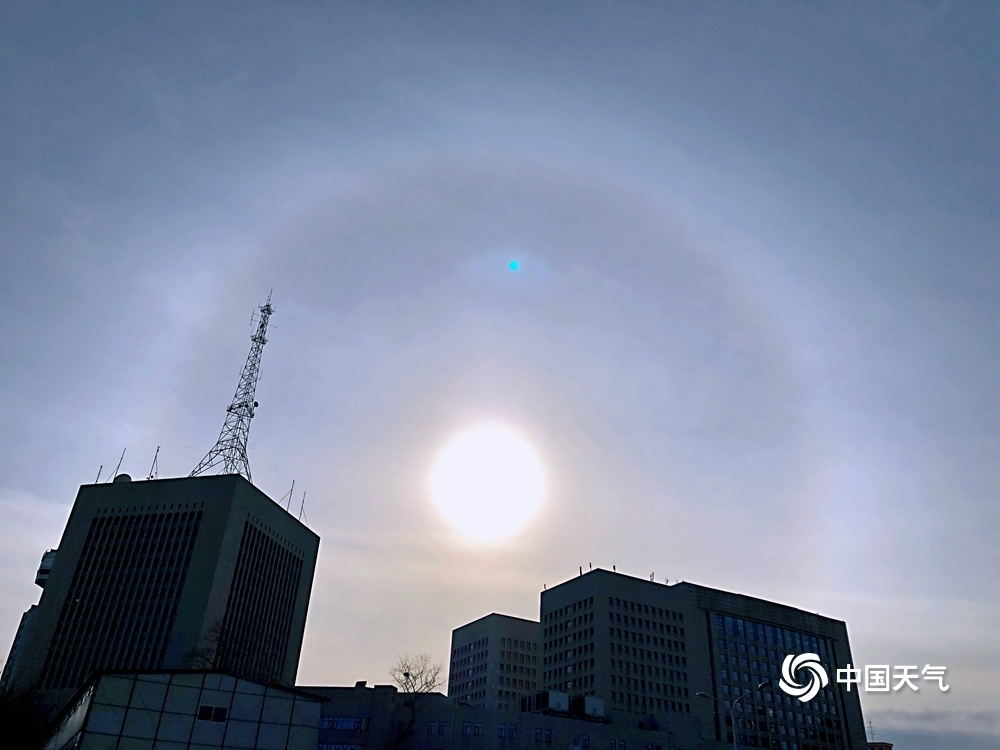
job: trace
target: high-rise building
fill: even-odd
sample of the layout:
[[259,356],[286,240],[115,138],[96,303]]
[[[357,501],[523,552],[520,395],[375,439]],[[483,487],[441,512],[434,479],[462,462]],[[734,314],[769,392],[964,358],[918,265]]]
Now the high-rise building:
[[288,685],[294,684],[320,538],[238,474],[133,482],[123,474],[110,483],[81,486],[57,551],[47,557],[48,571],[40,601],[18,631],[16,665],[4,673],[4,684],[37,685],[63,702],[96,670],[216,669],[259,680]]
[[[734,737],[741,745],[780,749],[796,747],[819,750],[867,747],[858,693],[835,681],[836,671],[853,663],[845,623],[780,604],[687,583],[668,585],[596,569],[541,593],[541,688],[602,697],[610,715],[672,727],[680,747],[694,747],[704,740],[733,743]],[[817,653],[830,681],[813,699],[803,702],[784,693],[778,686],[786,654]],[[752,690],[766,680],[771,682],[759,690]],[[734,699],[751,690],[738,704]]]
[[453,630],[448,689],[448,695],[476,706],[488,706],[500,709],[519,709],[521,697],[532,694],[537,688],[540,673],[539,622],[493,613]]

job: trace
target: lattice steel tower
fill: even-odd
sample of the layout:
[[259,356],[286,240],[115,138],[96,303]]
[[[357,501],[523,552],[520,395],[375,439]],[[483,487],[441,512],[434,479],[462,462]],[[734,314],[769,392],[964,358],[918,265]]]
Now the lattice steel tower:
[[267,343],[266,332],[269,318],[273,311],[270,293],[265,304],[259,308],[260,316],[256,332],[251,337],[252,345],[232,402],[228,407],[225,422],[217,442],[191,473],[192,477],[205,473],[221,464],[221,474],[239,474],[252,482],[247,452],[247,444],[250,422],[258,405],[254,398],[259,375],[259,370],[263,346]]

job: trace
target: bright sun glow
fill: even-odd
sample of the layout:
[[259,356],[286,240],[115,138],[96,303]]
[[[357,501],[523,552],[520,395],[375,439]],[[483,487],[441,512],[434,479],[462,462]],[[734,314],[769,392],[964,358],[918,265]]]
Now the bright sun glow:
[[435,462],[430,475],[430,491],[435,504],[446,519],[462,532],[479,541],[495,541],[512,534],[524,526],[540,507],[546,491],[546,479],[543,465],[534,447],[513,429],[500,425],[485,425],[461,434],[444,447]]

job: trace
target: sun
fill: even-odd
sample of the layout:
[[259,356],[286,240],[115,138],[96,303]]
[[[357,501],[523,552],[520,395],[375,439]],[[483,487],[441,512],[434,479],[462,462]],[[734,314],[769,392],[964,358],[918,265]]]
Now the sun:
[[439,511],[456,528],[476,541],[493,542],[510,536],[522,528],[536,513],[543,502],[547,487],[546,475],[543,464],[534,446],[516,431],[499,423],[475,427],[457,436],[442,449],[435,461],[429,477],[430,494]]

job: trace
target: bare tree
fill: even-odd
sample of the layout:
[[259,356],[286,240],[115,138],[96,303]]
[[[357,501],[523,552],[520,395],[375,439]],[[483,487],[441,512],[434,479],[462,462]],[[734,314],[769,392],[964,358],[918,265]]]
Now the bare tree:
[[389,674],[403,696],[404,716],[395,718],[395,723],[390,750],[399,750],[405,740],[412,736],[417,719],[419,695],[431,693],[443,685],[443,668],[441,664],[433,663],[429,654],[422,653],[412,656],[405,654],[399,657],[395,665],[389,668]]

